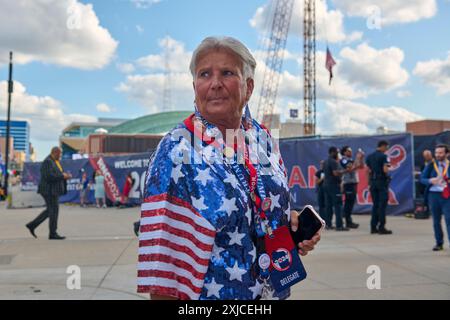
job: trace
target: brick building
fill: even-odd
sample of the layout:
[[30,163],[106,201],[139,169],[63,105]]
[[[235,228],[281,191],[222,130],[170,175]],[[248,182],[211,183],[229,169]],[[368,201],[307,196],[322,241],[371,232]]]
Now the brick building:
[[450,131],[450,120],[421,120],[419,121],[410,122],[406,123],[406,131],[411,133],[414,135],[434,135],[440,133],[444,131]]

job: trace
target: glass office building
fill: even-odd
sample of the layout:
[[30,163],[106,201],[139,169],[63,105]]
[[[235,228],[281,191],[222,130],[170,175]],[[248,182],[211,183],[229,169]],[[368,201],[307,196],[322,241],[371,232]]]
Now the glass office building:
[[[29,159],[30,155],[30,149],[29,151],[30,143],[30,124],[26,121],[19,121],[11,120],[10,123],[10,136],[13,137],[13,144],[14,150],[19,151],[23,151],[26,155],[26,159]],[[6,120],[0,120],[0,137],[6,137]]]

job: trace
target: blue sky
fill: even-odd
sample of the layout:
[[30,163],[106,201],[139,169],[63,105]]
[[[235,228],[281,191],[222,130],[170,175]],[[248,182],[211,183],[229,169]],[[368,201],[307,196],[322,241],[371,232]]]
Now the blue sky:
[[[203,38],[209,35],[228,35],[238,38],[254,52],[258,62],[256,78],[257,86],[251,101],[252,110],[256,110],[261,79],[265,68],[263,54],[258,51],[270,0],[228,1],[203,0],[79,0],[27,1],[21,6],[16,1],[0,0],[0,37],[0,113],[6,114],[6,97],[4,88],[7,77],[8,50],[14,50],[15,58],[14,80],[18,82],[13,100],[13,118],[28,119],[31,124],[31,139],[41,160],[47,153],[49,148],[57,144],[59,132],[71,121],[92,120],[98,117],[117,117],[132,118],[162,110],[162,93],[164,78],[163,62],[166,55],[171,68],[171,83],[172,109],[192,110],[192,86],[187,67],[191,53]],[[378,126],[384,125],[391,129],[402,130],[405,122],[425,118],[450,118],[449,98],[450,92],[450,2],[446,0],[361,0],[357,2],[349,0],[317,0],[317,88],[318,126],[321,133],[373,133]],[[302,41],[301,37],[302,1],[295,1],[276,110],[286,119],[289,108],[302,108]],[[328,86],[323,54],[327,42],[336,61],[332,85]],[[374,16],[378,29],[368,22]],[[75,28],[69,26],[75,20]]]

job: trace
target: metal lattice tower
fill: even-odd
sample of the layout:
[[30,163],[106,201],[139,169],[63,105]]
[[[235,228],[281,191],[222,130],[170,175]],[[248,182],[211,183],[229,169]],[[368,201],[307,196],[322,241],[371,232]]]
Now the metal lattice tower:
[[315,79],[316,67],[315,63],[316,41],[315,2],[315,0],[304,0],[304,21],[303,25],[304,29],[304,55],[303,59],[304,71],[304,135],[316,135],[316,77]]
[[293,9],[294,0],[273,0],[276,1],[271,30],[270,37],[268,40],[268,45],[266,50],[267,56],[265,62],[267,68],[266,68],[263,79],[261,91],[259,99],[257,117],[266,126],[270,127],[276,99],[280,75],[282,67],[285,47]]

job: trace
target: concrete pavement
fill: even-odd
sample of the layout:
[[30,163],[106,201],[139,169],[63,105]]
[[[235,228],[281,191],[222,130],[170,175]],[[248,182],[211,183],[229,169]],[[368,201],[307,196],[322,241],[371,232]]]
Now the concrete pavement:
[[[60,206],[59,233],[68,237],[63,241],[47,241],[48,227],[47,221],[37,229],[38,239],[33,239],[24,225],[38,214],[43,208],[15,209],[6,210],[1,202],[0,213],[0,299],[148,299],[146,295],[136,294],[136,274],[137,240],[133,233],[132,224],[139,216],[139,208],[119,209],[113,208],[101,209],[64,205]],[[388,217],[388,227],[394,231],[393,235],[369,235],[369,216],[355,216],[354,220],[362,225],[359,229],[346,232],[325,231],[317,249],[302,259],[309,277],[292,289],[292,299],[450,299],[450,251],[447,241],[443,252],[430,251],[434,243],[431,220],[416,220],[403,217]],[[81,267],[81,289],[70,290],[65,286],[69,275],[65,272],[70,264]],[[367,268],[372,265],[379,267],[381,289],[367,289],[368,276]]]

